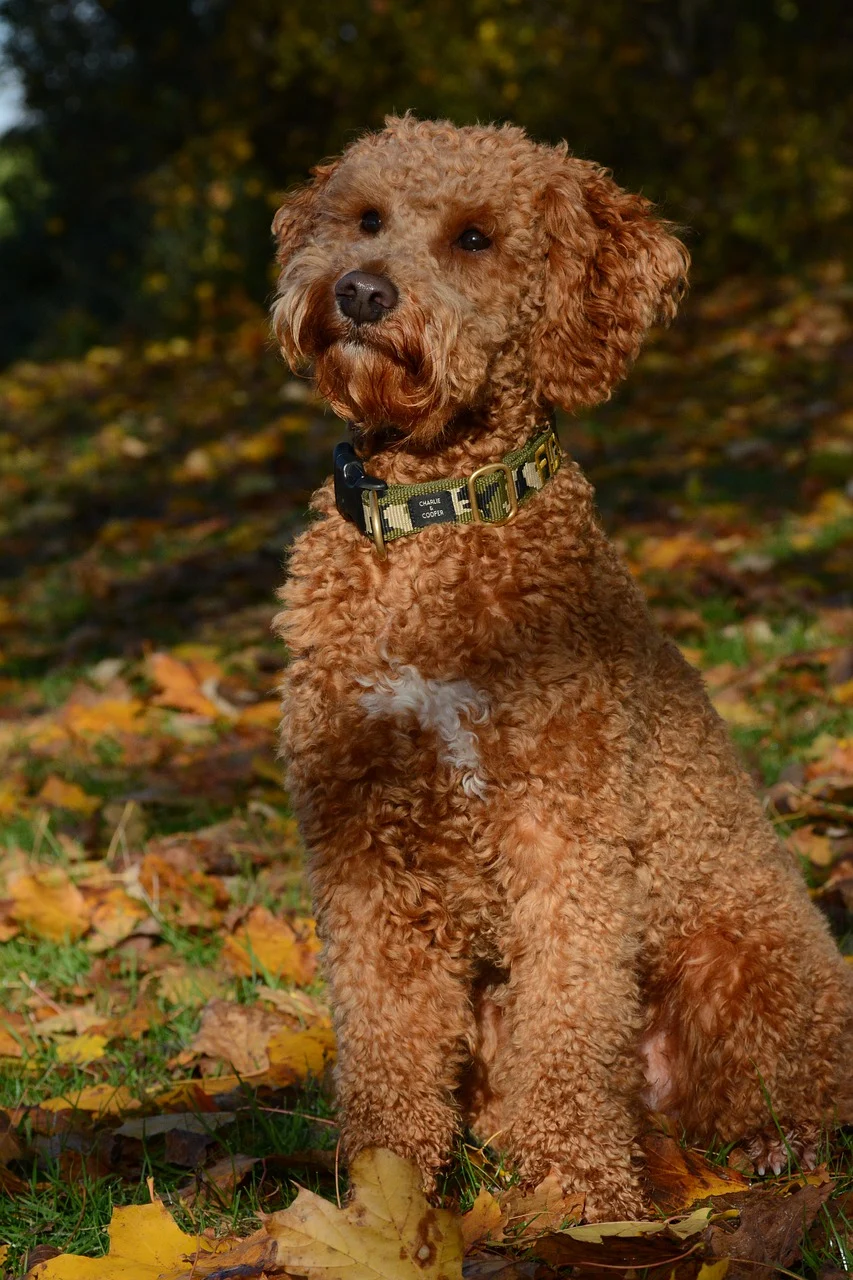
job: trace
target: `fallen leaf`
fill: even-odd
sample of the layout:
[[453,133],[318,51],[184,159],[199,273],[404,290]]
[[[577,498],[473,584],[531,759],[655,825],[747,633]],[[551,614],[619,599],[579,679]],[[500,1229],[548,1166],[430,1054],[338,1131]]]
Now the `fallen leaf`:
[[815,866],[824,867],[830,866],[833,860],[833,853],[828,836],[816,832],[810,828],[799,828],[789,836],[789,841],[793,848],[800,856],[805,858]]
[[642,1136],[641,1144],[645,1157],[646,1175],[651,1185],[652,1200],[662,1212],[671,1215],[687,1208],[704,1197],[725,1195],[746,1189],[749,1185],[745,1178],[734,1169],[713,1165],[697,1152],[683,1148],[670,1136],[652,1131]]
[[503,1210],[498,1202],[485,1187],[481,1186],[475,1201],[470,1210],[461,1217],[459,1224],[463,1242],[463,1250],[467,1253],[473,1245],[488,1238],[499,1231],[503,1217]]
[[0,1009],[0,1058],[9,1058],[20,1059],[31,1047],[31,1040],[28,1033],[26,1021],[20,1013]]
[[268,1042],[267,1048],[270,1064],[268,1075],[277,1084],[297,1083],[309,1076],[319,1078],[334,1059],[336,1046],[334,1034],[331,1028],[318,1025],[300,1031],[282,1030],[275,1033]]
[[215,663],[200,657],[193,662],[186,662],[162,652],[150,654],[147,662],[148,674],[162,691],[152,699],[153,704],[212,717],[219,715],[219,710],[213,701],[202,692],[201,685],[207,679],[221,675],[221,668]]
[[631,1268],[660,1267],[684,1257],[692,1248],[687,1242],[693,1237],[692,1249],[701,1248],[703,1231],[707,1230],[711,1209],[701,1209],[684,1218],[674,1220],[600,1223],[577,1227],[539,1237],[530,1242],[535,1255],[555,1267],[576,1266],[580,1267]]
[[216,1247],[205,1237],[186,1235],[177,1225],[160,1200],[145,1205],[137,1205],[114,1209],[108,1231],[110,1247],[106,1257],[92,1258],[79,1255],[61,1254],[37,1265],[29,1274],[33,1280],[175,1280],[187,1271],[186,1262],[188,1255],[211,1253]]
[[278,1015],[260,1007],[215,1000],[204,1009],[199,1029],[190,1047],[194,1056],[205,1056],[229,1063],[236,1074],[246,1076],[267,1070],[270,1064],[267,1046],[271,1038],[281,1027],[281,1020]]
[[104,1056],[108,1041],[107,1037],[97,1034],[85,1034],[57,1045],[56,1050],[56,1055],[59,1062],[83,1065]]
[[164,1134],[176,1129],[203,1134],[212,1134],[219,1128],[233,1123],[238,1116],[235,1112],[206,1113],[190,1112],[174,1113],[137,1117],[125,1122],[115,1130],[116,1135],[142,1140]]
[[83,895],[63,869],[55,867],[29,874],[19,875],[11,881],[8,891],[13,903],[10,914],[29,933],[55,941],[76,940],[86,932],[90,923],[90,909]]
[[261,1229],[250,1236],[238,1242],[225,1253],[200,1255],[194,1262],[191,1268],[182,1273],[178,1280],[235,1280],[265,1280],[268,1275],[282,1275],[281,1271],[276,1267],[277,1245],[265,1229]]
[[103,799],[87,794],[77,783],[67,782],[52,774],[45,781],[37,796],[40,802],[49,806],[71,810],[88,816],[100,807]]
[[251,977],[259,971],[271,977],[285,978],[303,986],[315,976],[317,947],[313,939],[307,941],[300,939],[290,924],[274,915],[264,907],[254,907],[242,927],[226,939],[222,954],[223,960],[238,976]]
[[199,1170],[193,1182],[178,1193],[182,1202],[191,1208],[211,1201],[221,1206],[231,1204],[236,1191],[254,1166],[259,1163],[259,1158],[236,1153],[226,1156],[203,1170]]
[[132,934],[142,920],[147,918],[149,913],[142,903],[131,897],[122,887],[115,887],[108,890],[92,906],[90,919],[93,936],[87,940],[88,949],[97,953],[111,948]]
[[180,964],[167,966],[157,973],[160,994],[163,999],[173,1004],[183,1007],[195,1007],[207,1003],[210,999],[224,996],[228,987],[228,982],[218,973],[211,969],[190,968]]
[[239,716],[238,725],[246,725],[266,728],[272,731],[277,730],[281,722],[282,712],[280,700],[265,700],[249,706],[242,710]]
[[516,1237],[526,1237],[548,1231],[558,1231],[569,1221],[579,1221],[583,1214],[585,1199],[583,1195],[564,1195],[559,1177],[555,1173],[551,1173],[530,1192],[522,1193],[517,1186],[499,1196],[499,1201],[506,1218],[506,1229]]
[[137,1109],[140,1104],[127,1087],[102,1083],[86,1087],[79,1091],[49,1099],[39,1104],[41,1109],[47,1111],[55,1111],[75,1110],[93,1113],[101,1116],[121,1114],[126,1111]]
[[311,1280],[393,1280],[461,1280],[463,1245],[459,1223],[449,1211],[430,1207],[424,1196],[416,1166],[383,1149],[364,1149],[349,1166],[353,1198],[344,1210],[302,1188],[291,1208],[267,1217],[264,1228],[278,1245],[276,1266]]
[[695,1280],[723,1280],[729,1269],[730,1264],[728,1258],[719,1261],[710,1263],[703,1263],[700,1267]]
[[740,1221],[735,1231],[729,1231],[723,1226],[711,1226],[707,1238],[712,1256],[716,1258],[727,1257],[741,1261],[759,1262],[788,1266],[800,1258],[802,1238],[817,1216],[836,1184],[830,1182],[820,1186],[807,1185],[787,1195],[780,1195],[774,1190],[753,1190],[734,1201],[740,1213]]
[[62,719],[66,726],[78,735],[96,737],[137,732],[139,729],[144,708],[143,702],[135,698],[102,698],[92,705],[72,704],[66,707]]

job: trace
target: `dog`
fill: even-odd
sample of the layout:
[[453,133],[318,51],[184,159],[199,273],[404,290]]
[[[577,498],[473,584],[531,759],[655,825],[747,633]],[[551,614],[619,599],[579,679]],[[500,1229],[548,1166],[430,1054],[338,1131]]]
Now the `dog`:
[[766,818],[697,674],[655,626],[639,590],[597,521],[590,484],[560,449],[553,428],[555,406],[572,413],[604,401],[626,372],[651,324],[673,317],[687,278],[688,252],[646,199],[622,191],[604,169],[507,126],[462,127],[404,116],[357,140],[285,201],[273,220],[281,271],[272,318],[283,355],[296,370],[310,364],[318,391],[353,430],[335,454],[335,476],[312,499],[317,518],[296,540],[276,626],[291,652],[283,690],[282,752],[304,841],[339,1046],[336,1078],[345,1155],[379,1145],[417,1162],[429,1194],[463,1123],[506,1155],[530,1186],[555,1170],[567,1192],[583,1195],[588,1220],[638,1216],[645,1201],[636,1144],[646,1109],[669,1114],[694,1141],[744,1139],[758,1167],[779,1171],[789,1155],[810,1162],[820,1128],[851,1108],[853,977]]

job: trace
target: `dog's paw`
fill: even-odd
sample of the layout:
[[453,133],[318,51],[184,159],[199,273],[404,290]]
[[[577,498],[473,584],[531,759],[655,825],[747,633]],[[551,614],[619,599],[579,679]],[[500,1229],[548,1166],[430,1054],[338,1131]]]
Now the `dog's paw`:
[[759,1131],[745,1144],[744,1149],[759,1175],[772,1173],[778,1176],[789,1167],[810,1170],[816,1166],[819,1137],[819,1129],[816,1125],[805,1124],[792,1126],[773,1127]]

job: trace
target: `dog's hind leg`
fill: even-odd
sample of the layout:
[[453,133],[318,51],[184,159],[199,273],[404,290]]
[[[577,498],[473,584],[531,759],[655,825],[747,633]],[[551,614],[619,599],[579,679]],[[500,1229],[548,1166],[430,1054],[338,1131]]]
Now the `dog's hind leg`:
[[777,917],[769,900],[763,922],[756,924],[756,902],[738,908],[733,898],[721,915],[702,921],[690,935],[673,939],[648,986],[649,1024],[640,1046],[648,1074],[644,1100],[652,1109],[674,1115],[693,1139],[744,1139],[757,1167],[777,1172],[789,1160],[813,1161],[820,1125],[832,1122],[845,1105],[843,1077],[853,1048],[853,974],[848,973],[822,923],[799,886],[776,883]]

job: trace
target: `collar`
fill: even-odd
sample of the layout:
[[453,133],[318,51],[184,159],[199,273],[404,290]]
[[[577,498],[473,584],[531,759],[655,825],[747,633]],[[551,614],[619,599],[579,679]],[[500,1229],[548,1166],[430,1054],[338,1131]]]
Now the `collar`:
[[385,559],[387,543],[438,523],[503,525],[514,519],[520,507],[553,478],[561,464],[562,454],[554,429],[549,425],[520,448],[508,453],[498,462],[486,464],[467,477],[433,480],[417,484],[391,485],[367,473],[350,443],[339,443],[334,450],[334,480],[336,505],[339,512],[356,526],[363,535],[372,538],[380,558]]

